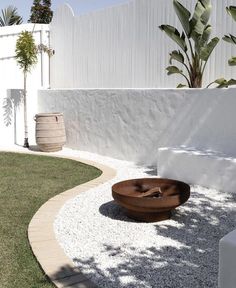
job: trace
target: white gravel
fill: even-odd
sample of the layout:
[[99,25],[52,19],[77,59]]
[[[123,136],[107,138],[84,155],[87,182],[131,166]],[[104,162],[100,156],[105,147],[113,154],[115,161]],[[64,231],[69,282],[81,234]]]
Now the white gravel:
[[64,205],[56,219],[54,226],[57,239],[67,254],[82,271],[86,275],[101,288],[118,288],[122,287],[129,288],[180,288],[217,287],[218,261],[218,243],[223,236],[234,229],[236,225],[236,213],[235,204],[236,196],[196,186],[191,188],[191,197],[185,205],[177,209],[172,219],[157,223],[137,223],[124,216],[122,210],[112,201],[111,190],[111,184],[125,179],[149,176],[153,175],[154,170],[136,166],[129,162],[121,161],[85,152],[78,152],[66,149],[66,154],[88,159],[102,163],[114,168],[118,171],[116,178],[100,186],[80,194],[74,199],[69,201]]

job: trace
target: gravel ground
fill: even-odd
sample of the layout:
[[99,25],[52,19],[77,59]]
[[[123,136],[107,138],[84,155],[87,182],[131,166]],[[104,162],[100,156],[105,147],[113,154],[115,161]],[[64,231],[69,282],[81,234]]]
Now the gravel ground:
[[[62,155],[75,156],[103,163],[118,170],[116,178],[98,187],[81,194],[64,205],[55,222],[55,232],[59,242],[67,254],[82,271],[100,288],[196,288],[217,287],[218,267],[218,250],[219,240],[226,234],[235,229],[236,209],[235,204],[236,196],[197,186],[191,187],[191,196],[188,202],[177,209],[171,220],[155,223],[137,223],[124,216],[120,208],[112,201],[111,192],[111,185],[121,180],[155,175],[155,170],[138,167],[129,162],[121,161],[85,152],[81,152],[68,149],[55,153],[55,155]],[[10,151],[26,151],[18,146],[7,147]],[[4,145],[0,150],[5,150]]]
[[156,174],[154,170],[136,166],[130,162],[120,161],[85,152],[78,152],[67,149],[66,153],[106,164],[114,168],[118,171],[116,178],[100,186],[80,194],[74,199],[67,202],[62,208],[56,219],[54,226],[57,239],[67,254],[82,271],[86,275],[101,288],[168,288],[196,288],[217,287],[218,267],[218,248],[219,240],[226,234],[235,229],[236,209],[235,204],[236,196],[197,186],[191,187],[191,196],[188,202],[177,209],[171,220],[155,223],[137,223],[124,216],[121,209],[112,201],[111,192],[111,184],[125,179],[149,176]]

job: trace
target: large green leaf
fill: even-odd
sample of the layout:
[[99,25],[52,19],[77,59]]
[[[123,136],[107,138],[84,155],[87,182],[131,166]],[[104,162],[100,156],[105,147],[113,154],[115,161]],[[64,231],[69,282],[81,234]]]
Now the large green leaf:
[[214,83],[219,84],[221,84],[226,82],[228,81],[224,78],[218,78],[220,79],[216,79],[214,82]]
[[180,89],[188,86],[185,85],[180,83],[179,85],[178,83],[178,86],[176,88]]
[[206,7],[210,5],[211,5],[211,0],[199,0],[202,4],[205,8]]
[[218,79],[217,79],[209,84],[208,85],[206,88],[208,88],[214,84],[218,84],[217,88],[221,88],[226,87],[228,81],[224,78],[220,78]]
[[179,67],[174,66],[170,66],[165,69],[169,72],[166,74],[170,75],[175,74],[181,74],[182,76],[183,71],[178,68]]
[[203,33],[205,26],[201,21],[201,17],[205,10],[205,8],[201,3],[199,0],[196,4],[193,16],[191,20],[190,19],[191,34],[196,33],[200,35]]
[[228,6],[230,7],[226,7],[226,9],[229,15],[231,15],[234,20],[236,21],[236,6]]
[[234,79],[230,79],[228,82],[228,86],[236,85],[236,80]]
[[179,51],[175,51],[177,50],[173,51],[170,53],[170,64],[172,64],[172,60],[175,60],[183,64],[184,62],[184,58],[183,54]]
[[195,48],[198,55],[199,55],[201,48],[206,46],[209,40],[212,30],[212,29],[211,25],[207,25],[205,28],[201,37],[199,35],[197,41],[195,41]]
[[206,61],[208,60],[211,54],[215,48],[218,43],[220,39],[217,37],[216,37],[212,39],[206,46],[201,48],[200,52],[200,56],[201,60]]
[[187,51],[187,47],[184,36],[182,35],[181,37],[179,31],[174,27],[170,25],[162,25],[158,27],[163,31],[174,41],[180,46],[182,50]]
[[228,35],[230,36],[226,35],[224,36],[223,39],[225,41],[232,44],[236,44],[236,37],[230,34]]
[[201,16],[201,20],[204,25],[207,25],[208,21],[209,21],[212,9],[212,6],[210,1],[208,1],[205,5],[204,3],[205,10]]
[[201,38],[200,44],[201,46],[205,46],[208,42],[209,41],[212,30],[212,26],[211,25],[207,25],[204,30]]
[[214,82],[209,85],[210,87],[210,85],[215,83],[218,84],[217,88],[228,88],[230,86],[236,85],[236,80],[234,79],[230,79],[229,81],[223,78],[221,78],[214,81]]
[[228,60],[229,67],[230,66],[236,66],[236,57],[232,57],[232,58]]
[[187,35],[189,36],[191,31],[190,30],[190,21],[191,13],[181,4],[176,0],[174,0],[173,3],[175,11],[179,19],[186,34]]
[[211,12],[212,7],[211,5],[211,1],[209,0],[204,0],[206,1],[200,0],[199,0],[196,5],[192,19],[190,21],[191,36],[195,42],[199,41],[199,39],[202,35],[209,20]]

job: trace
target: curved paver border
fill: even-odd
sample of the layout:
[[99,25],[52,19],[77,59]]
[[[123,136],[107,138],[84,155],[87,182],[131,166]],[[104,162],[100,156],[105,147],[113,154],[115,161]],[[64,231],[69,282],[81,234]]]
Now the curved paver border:
[[66,255],[56,239],[53,226],[55,218],[61,208],[65,203],[67,201],[75,197],[80,193],[102,184],[115,177],[116,171],[109,167],[101,164],[76,157],[74,157],[37,152],[37,153],[28,151],[24,152],[15,150],[16,151],[8,151],[4,149],[0,151],[28,154],[49,156],[52,157],[64,158],[77,161],[89,165],[96,167],[102,171],[102,175],[95,179],[75,187],[55,196],[42,205],[32,218],[28,228],[28,238],[32,251],[44,272],[51,281],[59,288],[87,288],[98,287],[85,276],[82,273],[78,268],[76,268],[72,260],[68,257]]
[[55,237],[53,225],[55,218],[59,211],[66,201],[75,197],[80,193],[102,184],[115,177],[116,173],[113,169],[100,164],[75,157],[64,157],[53,155],[50,156],[65,158],[78,161],[95,167],[102,171],[102,175],[99,177],[93,180],[75,187],[60,194],[50,199],[43,205],[40,208],[33,217],[28,227],[28,238],[33,252],[44,272],[58,288],[67,287],[79,288],[96,287],[96,285],[83,275],[79,269],[75,267],[71,259],[67,257]]

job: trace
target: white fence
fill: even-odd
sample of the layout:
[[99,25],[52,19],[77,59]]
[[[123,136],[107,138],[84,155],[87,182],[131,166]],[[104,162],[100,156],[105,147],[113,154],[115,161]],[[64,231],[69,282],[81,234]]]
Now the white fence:
[[[21,96],[18,90],[23,88],[23,74],[17,65],[15,58],[15,51],[16,41],[19,35],[23,31],[33,31],[36,44],[42,44],[49,45],[49,30],[48,25],[35,24],[25,24],[21,25],[1,27],[0,30],[0,104],[0,120],[1,144],[5,143],[15,143],[22,144],[23,138],[23,118]],[[28,77],[28,96],[29,107],[28,116],[30,120],[32,120],[35,110],[31,107],[36,107],[37,95],[37,89],[42,88],[48,88],[49,82],[49,65],[48,56],[43,53],[38,55],[38,64],[32,69],[32,73]],[[30,130],[34,131],[32,121],[28,121],[30,125]],[[32,132],[30,136],[31,144],[34,140],[34,136]]]
[[[58,9],[54,16],[51,26],[51,41],[56,53],[52,60],[52,87],[57,88],[154,88],[176,87],[180,78],[176,76],[167,76],[165,69],[168,65],[168,53],[177,47],[157,26],[163,24],[169,24],[180,27],[177,17],[173,11],[173,0],[134,0],[127,3],[80,16],[74,16],[73,12],[69,6],[65,5]],[[205,84],[223,76],[227,78],[236,77],[236,70],[227,66],[227,59],[236,54],[235,47],[222,41],[212,56],[206,72]],[[229,33],[236,34],[236,24],[226,12],[225,7],[233,4],[231,0],[212,0],[213,10],[211,21],[213,28],[213,36],[222,36]],[[197,0],[182,0],[181,2],[192,10]]]

